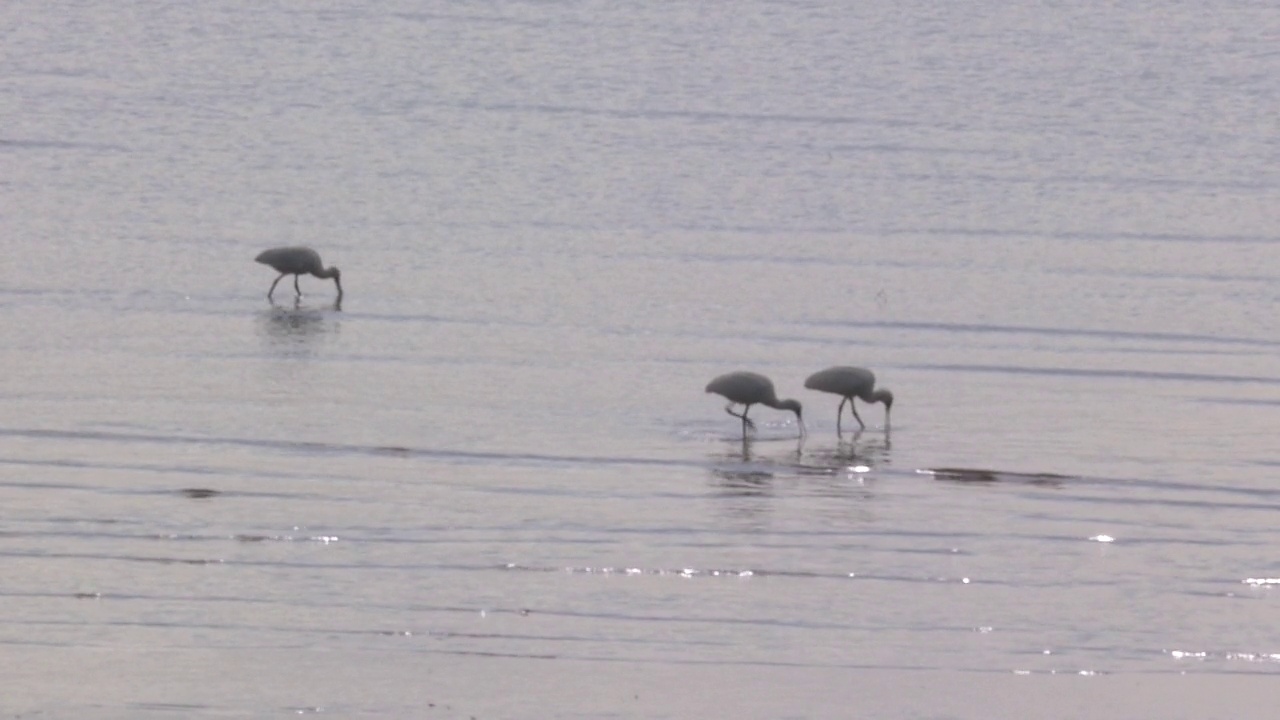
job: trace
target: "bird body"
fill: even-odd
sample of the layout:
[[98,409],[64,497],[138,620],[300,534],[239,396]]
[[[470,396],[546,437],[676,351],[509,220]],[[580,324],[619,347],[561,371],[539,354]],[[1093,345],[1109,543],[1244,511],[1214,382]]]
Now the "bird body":
[[256,262],[268,265],[280,273],[272,285],[268,293],[269,301],[280,279],[290,274],[295,275],[295,290],[300,298],[301,293],[298,283],[298,277],[302,274],[310,274],[323,279],[332,278],[337,286],[338,298],[342,297],[342,289],[340,281],[340,270],[336,267],[325,268],[318,253],[309,247],[297,246],[272,248],[261,253],[255,258]]
[[892,392],[887,389],[875,389],[875,376],[873,372],[865,368],[849,366],[836,366],[814,373],[805,380],[805,388],[841,395],[842,400],[837,412],[837,432],[841,433],[841,420],[844,403],[848,402],[854,417],[864,429],[865,425],[857,413],[853,401],[855,397],[869,403],[882,402],[885,406],[885,424],[887,429],[889,422],[889,413],[894,400]]
[[[739,371],[717,376],[706,387],[706,392],[719,394],[731,401],[725,408],[727,413],[742,420],[744,439],[749,428],[754,430],[754,423],[746,417],[751,405],[762,404],[776,409],[793,411],[796,415],[801,435],[805,432],[802,416],[802,405],[796,400],[778,400],[773,383],[765,376],[753,372]],[[732,411],[733,404],[741,404],[745,406],[741,415]]]

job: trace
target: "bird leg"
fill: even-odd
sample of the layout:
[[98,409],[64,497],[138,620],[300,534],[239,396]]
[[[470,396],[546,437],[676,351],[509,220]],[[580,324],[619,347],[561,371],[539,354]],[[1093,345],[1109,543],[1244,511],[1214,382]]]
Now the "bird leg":
[[747,412],[749,409],[750,405],[746,405],[742,414],[735,413],[732,409],[735,403],[729,403],[725,408],[726,413],[737,418],[740,418],[743,422],[743,433],[745,438],[748,428],[755,431],[755,425],[751,420],[747,418]]
[[837,428],[838,438],[842,435],[841,427],[843,408],[846,402],[851,402],[848,397],[843,397],[837,412]]
[[300,275],[295,273],[295,290],[299,298],[302,294],[299,287],[298,282]]
[[281,273],[272,284],[269,290],[268,295],[268,299],[271,300],[274,289],[278,283],[287,273]]
[[852,398],[849,398],[849,405],[854,416],[858,421],[861,429],[865,429],[865,425],[858,414]]

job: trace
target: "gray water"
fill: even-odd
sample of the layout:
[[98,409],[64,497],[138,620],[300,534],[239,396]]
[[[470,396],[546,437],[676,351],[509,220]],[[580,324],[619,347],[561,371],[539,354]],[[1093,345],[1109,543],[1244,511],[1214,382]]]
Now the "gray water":
[[[999,688],[1027,674],[1138,677],[1280,675],[1280,12],[1273,3],[9,3],[0,8],[0,710],[31,717],[708,717],[695,714],[685,681],[748,698],[784,689],[742,679],[778,673],[823,691],[791,701],[788,717],[848,717],[830,702],[834,684],[867,676],[972,679]],[[889,428],[881,406],[858,406],[868,428],[837,440],[834,397],[803,389],[803,378],[829,365],[871,367],[897,397]],[[758,433],[746,443],[705,384],[722,371],[751,369],[804,403],[807,439],[790,414],[756,406]],[[252,259],[267,246],[312,245],[341,271],[345,295],[336,306],[333,282],[302,278],[264,297],[275,274]],[[958,700],[901,698],[880,716],[961,717]],[[633,705],[589,703],[583,672]],[[750,704],[723,707],[730,717],[776,716]]]

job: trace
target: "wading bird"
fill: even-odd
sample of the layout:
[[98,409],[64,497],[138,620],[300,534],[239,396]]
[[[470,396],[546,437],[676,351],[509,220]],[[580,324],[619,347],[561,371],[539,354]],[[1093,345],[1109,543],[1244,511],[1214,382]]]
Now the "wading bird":
[[[725,410],[729,415],[742,419],[744,439],[749,428],[754,430],[754,423],[746,417],[750,407],[755,404],[762,404],[780,410],[788,410],[795,413],[801,436],[805,435],[805,429],[802,419],[802,406],[797,400],[778,400],[773,384],[767,377],[756,373],[739,371],[722,375],[712,380],[706,387],[706,392],[720,394],[730,401]],[[733,404],[741,404],[745,406],[741,414],[733,412]]]
[[805,382],[805,388],[836,394],[843,397],[837,412],[837,432],[841,434],[841,420],[844,403],[848,402],[854,417],[864,429],[865,425],[856,411],[853,400],[857,397],[868,403],[883,402],[885,406],[885,428],[889,427],[889,413],[894,400],[892,392],[886,389],[875,390],[875,377],[873,372],[865,368],[846,366],[835,366],[810,375]]
[[332,278],[337,286],[338,298],[342,297],[342,289],[340,281],[340,270],[336,267],[324,268],[319,254],[311,248],[300,246],[272,248],[261,253],[254,260],[270,266],[280,274],[273,283],[268,293],[268,299],[271,300],[273,292],[280,279],[292,273],[295,277],[295,288],[298,298],[302,296],[298,283],[298,277],[302,274],[310,274],[323,279]]

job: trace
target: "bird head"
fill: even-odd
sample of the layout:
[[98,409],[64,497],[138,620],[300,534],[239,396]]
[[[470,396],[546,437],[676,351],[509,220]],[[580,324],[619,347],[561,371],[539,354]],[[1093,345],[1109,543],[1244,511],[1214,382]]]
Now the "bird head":
[[876,392],[875,397],[878,401],[882,402],[885,406],[885,425],[887,430],[889,423],[890,410],[894,401],[893,393],[887,389],[881,389]]
[[894,395],[889,389],[881,389],[875,393],[876,401],[882,402],[886,408],[886,412],[889,411],[894,401]]
[[794,412],[797,417],[797,421],[803,425],[802,420],[802,407],[799,401],[793,400],[784,400],[777,405],[778,409],[788,410]]

